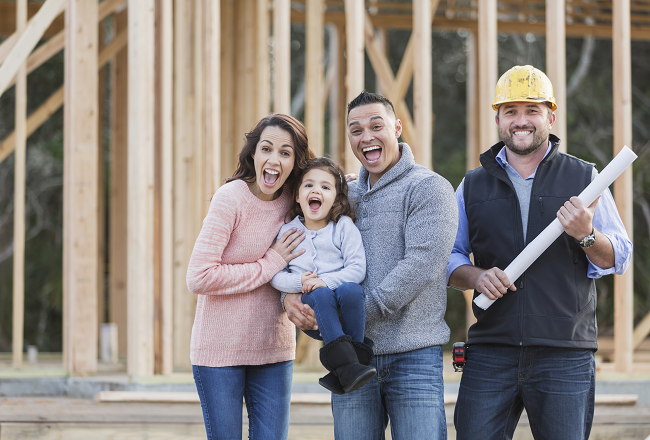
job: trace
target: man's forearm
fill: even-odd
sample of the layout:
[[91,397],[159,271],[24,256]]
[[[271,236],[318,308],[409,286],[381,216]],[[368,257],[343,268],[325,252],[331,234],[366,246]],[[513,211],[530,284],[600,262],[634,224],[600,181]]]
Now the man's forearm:
[[449,279],[449,284],[450,286],[460,290],[467,290],[475,288],[478,277],[483,270],[472,265],[461,265],[452,272]]

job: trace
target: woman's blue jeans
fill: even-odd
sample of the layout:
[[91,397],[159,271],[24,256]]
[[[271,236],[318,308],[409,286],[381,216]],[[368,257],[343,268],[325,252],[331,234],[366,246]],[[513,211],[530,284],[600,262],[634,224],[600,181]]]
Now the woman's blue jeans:
[[[364,342],[365,320],[365,295],[362,287],[358,283],[342,283],[335,291],[325,287],[320,287],[308,293],[302,294],[302,302],[309,305],[314,311],[319,330],[310,330],[304,332],[314,339],[324,340],[326,344],[343,335],[349,335],[354,341]],[[338,311],[339,306],[341,310],[341,320]]]
[[370,365],[377,369],[377,375],[362,387],[352,392],[341,395],[331,394],[335,436],[336,440],[383,440],[388,422],[390,421],[392,440],[447,440],[447,429],[444,404],[443,361],[442,346],[434,346],[403,353],[376,355]]
[[478,438],[482,440],[511,439],[523,409],[526,409],[531,430],[535,439],[551,439],[584,440],[589,437],[594,414],[595,370],[594,351],[589,349],[572,349],[548,347],[526,347],[487,344],[470,346],[467,350],[467,362],[463,370],[454,417],[458,440],[473,440]]
[[207,440],[242,440],[242,400],[245,400],[249,421],[249,440],[286,440],[288,436],[293,360],[278,363],[254,366],[210,367],[193,365],[193,373],[202,408],[207,436]]

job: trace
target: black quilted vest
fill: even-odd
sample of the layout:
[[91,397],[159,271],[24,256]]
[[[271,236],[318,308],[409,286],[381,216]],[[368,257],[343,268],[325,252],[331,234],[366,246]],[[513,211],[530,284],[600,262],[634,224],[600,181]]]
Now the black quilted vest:
[[[510,291],[485,311],[472,304],[477,322],[469,328],[468,344],[489,343],[530,346],[546,346],[597,349],[596,293],[594,280],[587,277],[588,263],[585,253],[574,238],[564,233],[539,257],[515,283],[517,291]],[[505,171],[495,159],[504,144],[500,142],[480,156],[482,166],[466,174],[464,184],[465,207],[468,219],[469,237],[475,265],[484,268],[498,267],[504,269],[525,247],[519,203],[514,188]],[[591,182],[593,165],[558,151],[560,140],[551,134],[552,149],[537,169],[532,187],[526,238],[529,243],[556,218],[557,211],[570,197],[578,195]]]

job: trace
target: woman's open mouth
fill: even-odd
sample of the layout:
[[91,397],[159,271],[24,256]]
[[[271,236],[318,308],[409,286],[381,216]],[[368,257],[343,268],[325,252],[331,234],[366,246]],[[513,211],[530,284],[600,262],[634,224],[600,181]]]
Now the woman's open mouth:
[[263,180],[265,185],[270,187],[274,186],[279,178],[279,171],[270,169],[264,169],[263,172]]

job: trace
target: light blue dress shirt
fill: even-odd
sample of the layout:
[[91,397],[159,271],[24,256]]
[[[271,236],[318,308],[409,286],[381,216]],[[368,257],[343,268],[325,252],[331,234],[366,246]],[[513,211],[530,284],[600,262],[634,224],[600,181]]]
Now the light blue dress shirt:
[[[597,205],[592,222],[594,227],[604,234],[612,244],[615,256],[615,266],[610,268],[601,268],[592,263],[587,256],[589,264],[587,276],[591,278],[598,278],[613,273],[620,274],[624,273],[631,261],[633,247],[620,217],[610,190],[606,189],[603,193]],[[456,239],[447,266],[447,284],[454,270],[463,265],[473,265],[470,259],[471,249],[469,238],[468,221],[465,209],[464,196],[464,178],[456,191],[456,196],[459,213],[459,221]],[[506,170],[511,179],[516,178],[523,179],[507,161],[505,145],[497,155],[496,159],[500,166]],[[534,179],[536,171],[524,180],[530,180]],[[544,157],[551,151],[551,142]],[[594,178],[597,173],[594,168]]]

